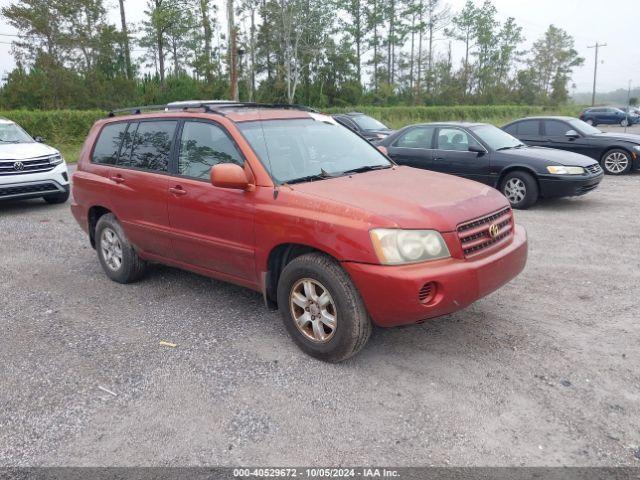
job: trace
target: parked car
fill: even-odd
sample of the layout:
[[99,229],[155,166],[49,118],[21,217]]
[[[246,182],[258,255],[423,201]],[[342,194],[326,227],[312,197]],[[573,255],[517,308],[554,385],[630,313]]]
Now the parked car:
[[34,139],[15,122],[0,118],[0,200],[32,198],[42,197],[47,203],[65,203],[69,196],[69,180],[66,164],[59,151]]
[[340,361],[356,353],[365,344],[371,331],[371,322],[386,327],[416,323],[459,310],[510,281],[524,268],[527,254],[526,232],[516,224],[506,198],[476,182],[395,165],[371,144],[326,116],[312,112],[238,105],[204,104],[177,111],[155,111],[100,120],[93,126],[83,148],[73,180],[72,213],[86,232],[108,278],[124,284],[140,279],[148,262],[159,262],[248,287],[262,293],[268,306],[280,308],[286,327],[296,343],[308,354],[326,361]]
[[606,174],[619,175],[629,173],[632,169],[640,169],[640,135],[614,132],[604,132],[580,120],[570,117],[552,117],[531,117],[517,120],[502,127],[506,132],[516,137],[528,145],[535,146],[543,146],[570,151],[588,156],[599,161]]
[[489,185],[501,191],[509,201],[513,208],[525,209],[535,204],[540,197],[558,197],[582,195],[596,188],[602,179],[603,173],[597,162],[585,156],[557,150],[528,147],[516,138],[492,125],[481,123],[466,123],[453,122],[413,125],[403,128],[380,143],[392,159],[399,164],[460,176]]
[[579,119],[593,126],[600,124],[609,124],[613,125],[618,124],[624,127],[638,122],[638,118],[633,115],[630,115],[621,109],[614,107],[592,107],[584,110],[579,114]]
[[381,122],[370,116],[357,112],[351,112],[344,114],[336,114],[332,116],[337,122],[362,136],[373,143],[385,138],[394,132]]
[[629,124],[631,125],[640,123],[640,110],[638,107],[632,106],[624,106],[622,107],[617,107],[621,110],[626,113],[629,117]]

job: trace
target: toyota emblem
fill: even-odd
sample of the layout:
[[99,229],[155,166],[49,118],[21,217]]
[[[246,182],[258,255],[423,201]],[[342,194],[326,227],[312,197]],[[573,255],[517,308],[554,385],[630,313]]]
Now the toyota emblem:
[[489,227],[489,234],[490,238],[494,238],[499,234],[500,228],[498,224],[496,222]]
[[24,164],[20,161],[16,161],[15,163],[14,161],[13,167],[15,171],[23,171],[24,169]]

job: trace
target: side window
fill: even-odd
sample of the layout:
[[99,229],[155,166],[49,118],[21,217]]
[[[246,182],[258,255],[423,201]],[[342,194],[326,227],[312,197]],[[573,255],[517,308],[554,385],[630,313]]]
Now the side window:
[[539,121],[523,121],[518,124],[518,135],[539,136]]
[[513,136],[516,136],[519,125],[520,124],[512,124],[503,128],[503,130]]
[[400,137],[394,144],[395,147],[406,148],[415,148],[432,149],[432,142],[434,127],[416,127],[411,129]]
[[478,142],[464,131],[457,128],[441,128],[439,131],[437,141],[437,148],[441,150],[468,151],[469,145],[479,146]]
[[120,149],[126,130],[128,124],[125,122],[120,123],[114,123],[106,125],[101,131],[93,152],[92,158],[92,162],[102,164],[114,165],[117,161]]
[[545,128],[545,132],[547,136],[560,137],[564,137],[567,131],[571,130],[571,127],[563,122],[553,120],[544,122]]
[[243,159],[232,141],[221,127],[210,123],[186,121],[182,131],[178,164],[178,174],[201,179],[209,179],[210,170],[213,165],[220,163],[234,163],[243,166]]
[[[134,134],[132,127],[129,129],[123,145],[123,153],[118,164],[123,166],[155,171],[162,172],[168,172],[169,159],[175,130],[178,121],[151,121],[149,122],[140,122],[137,129]],[[129,141],[131,144],[131,151],[128,156],[124,149]],[[132,123],[131,127],[136,126]]]

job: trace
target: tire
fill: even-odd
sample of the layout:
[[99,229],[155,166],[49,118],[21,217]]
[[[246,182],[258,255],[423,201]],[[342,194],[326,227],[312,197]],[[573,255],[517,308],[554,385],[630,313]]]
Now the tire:
[[585,122],[588,124],[592,126],[596,126],[597,125],[594,121],[593,119],[587,119]]
[[605,173],[611,175],[621,175],[629,173],[632,167],[632,161],[631,156],[627,151],[620,149],[611,149],[604,154],[600,163]]
[[620,125],[622,127],[627,127],[629,126],[629,122],[628,119],[624,118],[626,119],[621,120]]
[[64,191],[66,192],[47,195],[42,198],[48,203],[51,204],[59,204],[67,202],[70,196],[70,192],[68,191]]
[[120,224],[114,215],[109,213],[104,215],[98,220],[95,231],[96,249],[99,260],[107,276],[112,280],[119,283],[125,284],[134,282],[144,275],[146,268],[146,262],[140,258],[128,240]]
[[537,201],[539,197],[539,189],[536,179],[529,173],[522,171],[512,171],[507,174],[502,181],[500,187],[500,191],[509,201],[512,207],[516,209],[526,209],[534,205]]
[[[309,355],[323,361],[335,363],[345,360],[358,352],[366,343],[372,331],[371,321],[358,291],[348,275],[334,259],[321,253],[311,253],[294,258],[284,269],[280,277],[277,290],[278,304],[285,327],[299,348]],[[324,323],[318,319],[333,317],[333,329],[330,322]],[[300,320],[299,327],[296,318]]]

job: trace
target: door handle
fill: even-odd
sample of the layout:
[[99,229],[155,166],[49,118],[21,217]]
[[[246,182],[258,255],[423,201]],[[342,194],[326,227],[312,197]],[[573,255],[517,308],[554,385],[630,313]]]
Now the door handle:
[[111,180],[117,184],[120,184],[125,182],[125,179],[120,174],[116,174],[114,175],[109,177],[110,179]]
[[169,188],[169,192],[175,195],[182,196],[187,194],[187,191],[183,189],[180,185],[175,186],[177,187],[173,187]]
[[443,157],[433,157],[433,160],[436,161],[441,161],[446,159]]

